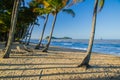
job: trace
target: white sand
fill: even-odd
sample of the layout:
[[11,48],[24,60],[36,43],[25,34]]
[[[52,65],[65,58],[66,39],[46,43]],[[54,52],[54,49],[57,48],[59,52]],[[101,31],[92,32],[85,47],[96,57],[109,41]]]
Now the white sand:
[[58,49],[54,51],[52,50],[47,53],[43,53],[37,50],[36,52],[32,53],[26,53],[22,54],[17,52],[15,53],[11,53],[10,58],[8,59],[0,59],[0,80],[40,80],[38,79],[45,80],[120,80],[120,57],[113,56],[111,55],[97,54],[93,53],[91,58],[90,65],[93,67],[91,68],[86,70],[83,68],[78,68],[77,65],[80,64],[81,60],[84,58],[85,54],[84,52],[74,52],[65,50],[59,51],[59,48],[51,48],[54,49]]

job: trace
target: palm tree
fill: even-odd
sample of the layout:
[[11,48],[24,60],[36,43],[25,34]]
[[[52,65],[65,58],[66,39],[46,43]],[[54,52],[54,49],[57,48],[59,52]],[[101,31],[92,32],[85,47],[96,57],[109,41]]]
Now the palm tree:
[[[79,67],[86,66],[86,68],[90,67],[89,63],[91,55],[92,48],[94,40],[95,31],[96,23],[97,14],[98,2],[99,0],[95,0],[94,10],[93,14],[92,23],[92,29],[89,42],[87,52],[87,54],[84,59],[83,59],[81,64],[77,66]],[[101,8],[102,8],[104,4],[104,0],[100,0],[100,1],[99,6],[100,4],[100,9],[99,10],[101,10]]]
[[26,30],[24,37],[23,36],[22,41],[24,38],[24,44],[27,44],[27,38],[29,34],[30,30],[32,26],[32,24],[30,24],[28,28]]
[[36,45],[35,49],[39,49],[40,46],[43,38],[44,33],[46,26],[46,25],[48,21],[49,14],[47,14],[43,28],[42,32],[39,43],[37,44],[39,45]]
[[[1,25],[1,22],[0,25],[1,27],[0,27],[0,33],[3,33],[1,34],[2,36],[1,37],[3,41],[6,41],[6,43],[5,44],[7,44],[7,40],[8,40],[9,29],[10,30],[10,22],[11,20],[10,20],[11,19],[11,14],[12,14],[12,8],[14,4],[13,3],[14,3],[14,0],[10,0],[8,1],[8,0],[2,0],[0,1],[0,20],[2,20],[5,23]],[[19,34],[16,34],[19,33],[20,30],[19,31],[20,27],[19,26],[20,26],[20,24],[18,24],[19,21],[17,23],[18,25],[17,26],[15,30],[15,37],[14,37],[14,40]],[[24,3],[24,0],[21,1]],[[21,7],[19,8],[20,11]],[[22,21],[22,20],[21,20]],[[18,26],[19,25],[19,26]]]
[[42,51],[43,52],[47,52],[48,49],[50,44],[53,32],[55,25],[57,17],[57,13],[55,13],[53,22],[52,27],[48,41],[47,45],[46,46]]
[[[69,1],[70,0],[62,0],[64,1],[56,0],[52,0],[49,4],[54,7],[53,8],[52,10],[55,10],[52,12],[54,16],[54,18],[51,31],[50,34],[47,45],[45,47],[42,51],[43,52],[47,52],[48,49],[50,44],[53,32],[55,25],[57,17],[58,12],[62,10],[67,4]],[[73,17],[75,14],[73,11],[74,10],[68,9],[70,10],[65,9],[62,11],[67,12],[70,14],[72,14]]]
[[[11,6],[13,6],[13,4],[14,0],[9,0],[11,1],[5,0],[1,0],[0,3],[0,35],[1,33],[0,37],[1,35],[0,40],[5,41],[7,42],[5,44],[7,43],[8,36],[10,25],[10,21],[12,9]],[[7,45],[5,45],[5,46],[6,46]]]
[[10,28],[8,41],[5,51],[3,58],[9,58],[9,57],[11,50],[11,45],[14,37],[14,33],[16,25],[18,12],[19,5],[21,0],[14,0],[13,11],[12,11],[11,24],[11,28]]
[[27,45],[29,45],[31,37],[34,27],[35,24],[33,23],[31,27],[31,30],[30,31],[28,40]]
[[[27,5],[30,7],[25,7],[24,4],[24,0],[20,0],[23,2],[23,7],[22,4],[19,8],[19,12],[18,16],[17,23],[14,34],[14,40],[18,40],[22,37],[19,36],[22,36],[25,28],[27,28],[30,23],[33,23],[36,18],[37,14],[38,13],[33,12],[33,7],[32,9],[30,5]],[[0,21],[3,20],[1,21],[5,23],[4,24],[0,22],[0,27],[1,25],[0,30],[0,35],[2,35],[2,37],[0,37],[0,40],[7,41],[8,39],[7,33],[8,34],[9,34],[10,28],[10,20],[11,22],[10,18],[11,20],[12,8],[10,7],[13,7],[14,0],[10,0],[9,3],[7,0],[4,0],[0,1],[0,14],[1,18],[0,16]],[[27,15],[27,17],[23,17],[26,16]]]

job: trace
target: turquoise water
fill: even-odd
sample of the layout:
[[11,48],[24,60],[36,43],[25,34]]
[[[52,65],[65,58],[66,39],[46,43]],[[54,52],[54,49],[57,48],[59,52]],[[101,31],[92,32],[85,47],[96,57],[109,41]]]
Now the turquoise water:
[[[92,51],[93,52],[103,53],[108,54],[119,55],[120,57],[120,40],[95,40],[94,43]],[[88,40],[84,39],[65,39],[67,40],[63,39],[56,39],[52,40],[52,41],[50,45],[53,46],[57,46],[67,48],[76,49],[83,50],[87,50],[88,44]],[[38,40],[31,40],[31,42],[38,43]],[[45,44],[46,44],[47,41],[45,40],[44,39],[42,43]]]

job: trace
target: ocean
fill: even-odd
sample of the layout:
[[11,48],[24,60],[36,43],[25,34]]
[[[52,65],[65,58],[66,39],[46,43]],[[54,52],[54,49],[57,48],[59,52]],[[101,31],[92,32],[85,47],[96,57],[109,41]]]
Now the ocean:
[[[110,54],[120,56],[120,40],[95,40],[93,46],[92,52],[94,52],[106,54]],[[56,46],[61,47],[74,49],[85,50],[87,50],[89,40],[85,39],[54,39],[52,40],[50,45],[52,46]],[[32,43],[36,43],[36,45],[39,41],[40,40],[32,39],[31,41]],[[42,44],[46,44],[47,42],[47,40],[43,40],[42,43]]]

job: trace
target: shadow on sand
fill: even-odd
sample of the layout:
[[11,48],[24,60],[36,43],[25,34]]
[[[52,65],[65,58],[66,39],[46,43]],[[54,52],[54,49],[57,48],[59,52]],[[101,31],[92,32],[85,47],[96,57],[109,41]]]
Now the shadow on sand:
[[[12,78],[12,79],[15,79],[15,78],[31,78],[31,77],[34,77],[35,78],[35,77],[50,77],[50,76],[60,76],[60,75],[67,75],[68,77],[69,75],[77,75],[78,73],[80,75],[86,74],[87,75],[87,74],[99,74],[99,73],[103,73],[104,71],[97,71],[97,72],[71,72],[71,73],[69,73],[67,72],[67,73],[38,74],[38,75],[14,75],[14,76],[0,76],[0,79],[9,79]],[[84,78],[84,79],[82,79],[82,80],[120,80],[120,75],[117,76],[106,76],[106,77],[98,77],[98,78]],[[65,80],[81,80],[80,76],[77,76],[77,77],[72,77],[73,78],[65,79]],[[113,73],[112,71],[109,71],[107,73]],[[114,73],[116,73],[115,71]],[[118,74],[118,73],[117,74]],[[64,79],[63,80],[64,80]]]
[[[41,78],[43,77],[58,76],[65,75],[69,76],[76,75],[85,75],[87,76],[89,74],[93,74],[94,77],[95,75],[96,74],[107,73],[107,76],[106,77],[88,78],[81,78],[81,76],[74,77],[70,77],[67,79],[64,80],[82,80],[80,79],[85,80],[120,80],[120,71],[112,71],[112,69],[120,69],[120,65],[119,64],[117,65],[104,65],[102,64],[92,65],[90,69],[94,69],[96,71],[90,71],[90,70],[75,72],[76,71],[72,72],[59,72],[59,71],[55,73],[49,73],[49,74],[47,73],[43,74],[42,71],[45,70],[63,69],[65,70],[68,69],[68,70],[71,69],[78,69],[78,70],[81,68],[75,67],[80,63],[75,63],[71,62],[67,63],[64,62],[60,63],[53,63],[49,62],[51,63],[21,63],[23,64],[19,63],[16,64],[12,63],[0,63],[0,68],[1,66],[0,71],[1,73],[8,72],[8,71],[11,72],[21,71],[25,72],[26,70],[26,72],[30,70],[34,71],[35,70],[41,72],[37,74],[21,74],[17,75],[19,74],[10,75],[2,76],[0,74],[0,79],[13,79],[20,78],[18,79],[25,78],[29,78],[29,80],[32,76],[32,78],[37,77]],[[51,57],[49,57],[49,54],[28,54],[30,55],[26,54],[22,55],[16,54],[17,55],[13,55],[12,54],[11,59],[14,59],[21,58],[21,59],[26,57],[28,58],[32,58],[36,59],[37,58],[51,58],[51,59],[53,58],[57,60],[58,59],[77,59],[75,58],[68,58],[60,56],[59,57],[54,55],[51,55]],[[116,76],[112,76],[108,75],[109,73],[116,74]],[[102,71],[99,69],[103,69]],[[47,65],[47,67],[44,66]],[[77,58],[80,59],[82,58]],[[25,67],[26,66],[28,67]]]

